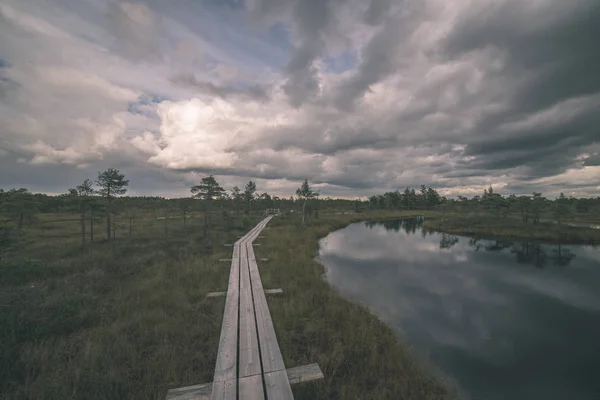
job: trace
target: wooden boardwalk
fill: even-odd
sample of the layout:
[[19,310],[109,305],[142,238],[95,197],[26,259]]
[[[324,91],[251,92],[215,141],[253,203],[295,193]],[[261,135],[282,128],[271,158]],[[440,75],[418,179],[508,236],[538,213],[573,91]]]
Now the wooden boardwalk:
[[265,294],[260,277],[252,243],[272,217],[268,216],[253,229],[235,243],[233,250],[227,295],[211,395],[211,400],[260,399],[293,399],[290,385],[276,337]]
[[[290,383],[297,383],[324,378],[317,363],[295,368],[286,369],[278,343],[258,269],[253,247],[253,242],[273,216],[268,216],[234,244],[225,306],[213,382],[170,390],[167,394],[167,400],[197,400],[201,399],[222,400],[284,400],[293,399]],[[209,293],[208,297],[215,297],[225,293],[216,292]],[[272,293],[281,293],[281,289],[266,291]]]

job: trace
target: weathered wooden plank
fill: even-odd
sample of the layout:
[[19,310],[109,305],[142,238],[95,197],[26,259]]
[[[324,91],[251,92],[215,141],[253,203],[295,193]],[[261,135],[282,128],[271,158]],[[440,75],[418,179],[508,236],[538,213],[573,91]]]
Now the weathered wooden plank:
[[296,384],[324,378],[324,376],[318,364],[314,363],[306,365],[287,369],[286,371],[288,378],[290,384]]
[[278,371],[266,373],[264,375],[267,397],[268,399],[287,400],[293,400],[293,395],[286,371],[282,370]]
[[209,400],[212,392],[213,383],[206,383],[202,384],[173,389],[169,390],[167,393],[166,400]]
[[[262,379],[262,375],[260,374],[258,375],[248,376],[239,379],[239,400],[264,400],[264,391]],[[274,397],[273,399],[278,399]]]
[[[285,367],[277,340],[273,324],[268,307],[265,294],[256,262],[251,260],[249,263],[250,272],[254,297],[255,312],[256,316],[258,333],[261,349],[263,368],[264,373],[272,372],[281,370],[285,370]],[[249,257],[253,256],[252,246],[247,246]]]
[[[199,400],[204,400],[210,397],[212,389],[212,383],[203,383],[205,384],[196,385],[175,389],[171,389],[167,394],[167,400],[186,400],[190,399]],[[324,376],[317,363],[287,369],[286,372],[289,381],[291,385],[307,382],[318,379],[323,379]],[[192,397],[182,398],[174,397],[179,394],[185,394]]]
[[[280,288],[276,288],[274,289],[268,289],[264,290],[265,294],[271,295],[276,294],[282,294],[283,292],[284,291]],[[217,297],[221,297],[226,296],[227,292],[220,291],[222,292],[209,292],[206,297],[211,298]]]
[[237,400],[237,382],[234,378],[233,380],[222,381],[218,382],[213,382],[210,400]]
[[240,285],[240,298],[239,361],[239,372],[238,379],[249,376],[261,374],[260,356],[254,311],[254,306],[252,296],[252,289],[250,283],[250,277],[248,267],[249,260],[242,254],[240,268],[241,272]]
[[237,351],[238,311],[239,283],[239,259],[233,259],[231,267],[226,300],[219,343],[218,352],[215,368],[213,382],[217,383],[223,381],[237,378]]

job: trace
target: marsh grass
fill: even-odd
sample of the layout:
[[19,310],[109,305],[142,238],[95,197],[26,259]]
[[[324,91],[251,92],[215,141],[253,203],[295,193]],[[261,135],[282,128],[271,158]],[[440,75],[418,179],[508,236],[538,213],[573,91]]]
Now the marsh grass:
[[[67,215],[45,215],[25,231],[18,251],[0,262],[0,394],[3,399],[163,399],[168,389],[211,381],[217,352],[225,298],[205,298],[208,292],[226,290],[229,267],[217,259],[230,257],[230,249],[222,245],[234,241],[262,217],[258,215],[239,219],[235,228],[225,233],[215,220],[209,249],[202,237],[201,217],[184,231],[180,220],[168,221],[169,234],[164,236],[164,223],[153,216],[139,218],[134,236],[128,237],[128,226],[117,232],[117,240],[110,244],[102,241],[104,224],[100,218],[96,224],[96,243],[83,250],[79,248],[78,220]],[[323,278],[324,268],[314,260],[319,238],[352,222],[420,214],[379,212],[370,214],[325,215],[303,227],[295,216],[273,220],[264,231],[266,237],[256,249],[257,256],[270,259],[259,263],[264,288],[283,288],[284,295],[269,297],[269,304],[284,359],[288,367],[318,362],[325,375],[325,380],[297,385],[293,388],[296,399],[446,399],[456,397],[452,385],[437,376],[432,367],[414,357],[408,345],[392,330],[363,307],[344,300]]]
[[[98,242],[83,251],[79,249],[78,225],[64,222],[59,229],[32,228],[27,231],[19,252],[0,262],[0,396],[4,399],[164,399],[167,388],[187,385],[211,380],[217,351],[224,300],[205,298],[207,292],[226,289],[229,269],[217,259],[229,256],[223,243],[232,241],[245,231],[237,228],[226,233],[214,226],[212,240],[213,248],[206,251],[200,232],[190,228],[186,233],[173,227],[168,237],[164,237],[162,226],[158,225],[154,231],[147,229],[137,237],[122,237],[111,244]],[[68,226],[74,234],[69,235]]]

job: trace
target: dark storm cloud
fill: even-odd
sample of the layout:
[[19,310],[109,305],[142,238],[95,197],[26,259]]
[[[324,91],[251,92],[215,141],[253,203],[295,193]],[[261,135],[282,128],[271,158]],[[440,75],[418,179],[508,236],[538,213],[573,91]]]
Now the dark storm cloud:
[[583,163],[586,166],[600,166],[600,153],[598,153],[596,154],[591,156],[585,159]]
[[[504,81],[503,95],[506,106],[503,110],[480,120],[467,141],[466,154],[477,157],[476,167],[503,169],[524,166],[534,169],[537,176],[549,176],[563,171],[575,163],[574,157],[600,138],[600,117],[597,110],[600,106],[600,54],[596,37],[600,37],[600,2],[580,0],[569,2],[543,2],[532,4],[509,1],[484,9],[477,8],[460,18],[454,28],[441,47],[446,58],[451,59],[470,53],[492,48],[503,55],[504,65],[499,71],[488,71],[489,78]],[[506,124],[515,124],[514,129],[504,130]]]
[[293,49],[291,58],[285,68],[288,78],[283,87],[284,92],[289,96],[290,102],[294,107],[299,107],[304,101],[318,93],[319,85],[316,69],[312,67],[312,62],[324,51],[324,43],[322,35],[330,23],[332,15],[332,0],[303,0],[294,2],[293,13],[297,28],[298,43]]
[[191,89],[207,95],[219,97],[223,99],[234,96],[246,98],[257,101],[269,101],[270,99],[269,90],[270,88],[264,85],[253,84],[243,87],[237,87],[225,85],[220,85],[207,81],[200,81],[190,74],[186,75],[181,74],[174,77],[170,80],[175,84],[183,88]]
[[533,4],[511,1],[500,3],[498,7],[491,7],[468,14],[455,25],[455,29],[448,38],[444,49],[449,56],[493,46],[507,53],[507,65],[501,73],[524,79],[512,95],[515,108],[522,112],[534,111],[573,97],[588,95],[600,91],[600,56],[597,39],[600,35],[600,2],[593,0],[575,0],[567,2],[551,1]]
[[383,149],[395,146],[397,138],[384,136],[379,132],[363,124],[358,123],[354,125],[344,124],[338,124],[333,121],[329,125],[325,120],[318,123],[309,121],[305,124],[293,127],[276,127],[265,131],[263,137],[252,143],[252,147],[261,147],[266,146],[278,151],[297,148],[307,152],[328,155],[332,155],[352,149]]
[[[289,61],[283,70],[287,79],[282,86],[289,99],[291,106],[298,108],[309,99],[313,99],[319,95],[319,85],[320,81],[317,69],[312,65],[315,60],[325,55],[330,39],[339,36],[344,37],[349,32],[340,32],[339,22],[335,17],[341,14],[340,10],[351,3],[338,0],[291,0],[280,2],[274,2],[270,0],[256,0],[251,2],[250,9],[254,16],[260,19],[268,20],[277,16],[288,16],[293,26],[293,34],[294,40]],[[389,68],[384,60],[376,60],[386,55],[383,48],[390,47],[392,39],[387,39],[384,32],[367,50],[366,57],[367,61],[363,71],[356,79],[354,92],[350,95],[358,96],[358,92],[363,91]],[[367,7],[362,16],[362,20],[369,25],[378,25],[382,22],[391,5],[390,0],[372,0],[361,4]],[[342,95],[339,102],[343,102]]]

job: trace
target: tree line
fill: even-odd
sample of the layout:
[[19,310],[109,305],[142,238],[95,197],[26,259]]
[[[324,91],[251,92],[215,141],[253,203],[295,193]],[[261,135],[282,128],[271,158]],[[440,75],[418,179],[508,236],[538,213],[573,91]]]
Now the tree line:
[[575,214],[600,213],[600,197],[592,198],[577,198],[572,196],[568,197],[562,193],[554,199],[548,199],[539,192],[534,192],[530,195],[520,195],[512,194],[504,196],[494,191],[493,187],[486,188],[481,195],[476,195],[471,198],[460,196],[449,198],[442,196],[434,189],[422,185],[418,191],[408,188],[403,191],[396,190],[369,197],[369,207],[373,209],[383,209],[396,210],[400,209],[413,210],[429,210],[433,209],[448,210],[456,210],[466,212],[484,212],[489,213],[499,218],[504,218],[509,215],[518,215],[524,223],[538,224],[542,215],[552,216],[560,222]]
[[[8,219],[0,220],[0,246],[4,243],[2,238],[6,238],[9,230],[6,222],[12,222],[12,227],[21,231],[26,223],[31,223],[38,213],[70,212],[79,216],[81,235],[81,247],[85,249],[88,227],[90,241],[94,242],[94,222],[100,215],[105,219],[106,227],[105,240],[109,242],[116,238],[116,220],[118,215],[124,214],[129,221],[129,232],[131,236],[132,222],[137,210],[150,210],[155,218],[155,210],[160,209],[178,210],[182,218],[185,231],[189,215],[193,211],[201,211],[204,216],[204,239],[208,240],[214,212],[220,210],[222,219],[226,225],[224,230],[228,230],[232,213],[238,219],[241,213],[248,215],[255,210],[282,209],[292,210],[299,201],[301,205],[303,224],[307,216],[318,216],[318,192],[312,189],[306,179],[295,192],[297,197],[283,198],[265,193],[258,193],[256,183],[251,180],[241,189],[235,185],[229,192],[221,186],[213,175],[202,178],[199,183],[190,188],[191,195],[187,198],[167,199],[161,197],[141,196],[129,197],[125,195],[130,182],[119,169],[110,168],[98,173],[95,181],[88,179],[63,194],[56,196],[32,193],[23,188],[5,191],[0,188],[0,214]],[[334,206],[341,205],[339,201],[328,198],[324,202]],[[167,233],[167,222],[165,216],[165,236]]]

